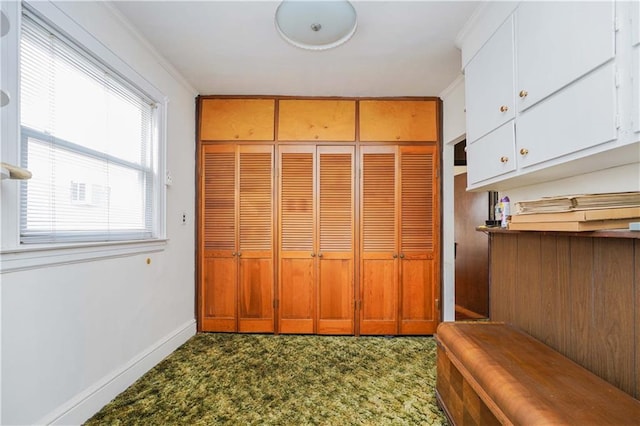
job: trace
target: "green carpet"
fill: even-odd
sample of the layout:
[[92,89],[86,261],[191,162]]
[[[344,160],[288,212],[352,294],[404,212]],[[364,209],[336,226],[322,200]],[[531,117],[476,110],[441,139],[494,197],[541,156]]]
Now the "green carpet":
[[90,425],[171,425],[175,424],[194,425],[228,424],[241,425],[379,425],[441,425],[447,422],[435,399],[436,345],[432,337],[347,337],[226,334],[197,334],[111,402],[85,424]]

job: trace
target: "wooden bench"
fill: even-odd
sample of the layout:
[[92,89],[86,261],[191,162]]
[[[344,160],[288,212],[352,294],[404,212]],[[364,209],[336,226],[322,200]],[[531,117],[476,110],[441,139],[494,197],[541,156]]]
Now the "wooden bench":
[[469,323],[440,323],[436,337],[438,345],[437,360],[437,399],[452,424],[457,425],[475,424],[480,425],[504,424],[529,425],[640,425],[640,402],[534,338],[514,328],[502,323],[481,322]]

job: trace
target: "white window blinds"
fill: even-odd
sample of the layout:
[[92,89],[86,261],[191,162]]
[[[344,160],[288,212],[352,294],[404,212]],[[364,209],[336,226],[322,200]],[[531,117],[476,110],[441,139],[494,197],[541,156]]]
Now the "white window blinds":
[[21,163],[33,173],[32,179],[23,183],[21,194],[21,243],[31,243],[144,239],[154,237],[153,213],[156,175],[154,107],[151,101],[73,43],[48,28],[26,12],[23,21],[21,45]]

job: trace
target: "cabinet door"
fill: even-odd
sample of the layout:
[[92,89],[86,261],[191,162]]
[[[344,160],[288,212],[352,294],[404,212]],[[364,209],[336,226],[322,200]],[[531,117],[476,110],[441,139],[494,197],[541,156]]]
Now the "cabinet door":
[[518,118],[518,135],[517,139],[518,163],[520,167],[526,167],[617,139],[615,69],[613,62],[600,68],[552,97],[548,98],[522,113]]
[[563,1],[561,2],[522,2],[516,11],[516,29],[518,84],[517,92],[526,91],[526,96],[518,96],[518,110],[522,111],[615,57],[614,1],[582,2]]
[[514,63],[513,19],[511,16],[492,36],[465,68],[465,93],[467,116],[467,139],[469,145],[499,126],[514,118],[515,114],[514,101]]
[[274,276],[273,261],[273,146],[239,146],[239,219],[239,246],[237,254],[239,265],[238,296],[238,331],[243,332],[274,332],[273,302]]
[[437,102],[430,100],[360,100],[359,105],[359,133],[360,141],[438,141],[438,123]]
[[354,146],[345,147],[318,147],[318,209],[318,290],[318,322],[317,333],[322,334],[354,334],[354,328],[354,173]]
[[202,99],[200,106],[200,140],[219,140],[223,141],[246,140],[256,141],[257,140],[270,141],[274,140],[275,112],[275,100],[271,99]]
[[279,283],[279,332],[284,333],[315,333],[315,326],[316,289],[315,284],[315,254],[314,250],[315,232],[314,168],[315,146],[296,147],[286,146],[279,148],[280,152],[279,164],[280,176],[279,202],[280,206],[280,260]]
[[200,289],[201,327],[203,331],[237,331],[236,292],[237,267],[235,258],[236,246],[236,201],[235,196],[236,158],[234,146],[204,146],[202,155],[203,179],[201,187],[202,246],[200,250],[203,254],[201,275],[203,280]]
[[515,135],[514,120],[505,124],[478,140],[474,143],[467,146],[467,156],[468,166],[467,171],[469,186],[473,184],[511,172],[516,170],[515,145]]
[[438,154],[435,146],[400,147],[400,150],[400,264],[400,334],[434,334],[439,320],[439,311],[436,306],[439,295],[439,205],[437,178],[436,174]]
[[360,248],[361,253],[360,284],[360,334],[398,334],[398,273],[397,240],[398,228],[397,211],[396,146],[362,146],[361,151],[361,187]]
[[278,141],[355,141],[355,100],[326,100],[279,100],[279,110]]

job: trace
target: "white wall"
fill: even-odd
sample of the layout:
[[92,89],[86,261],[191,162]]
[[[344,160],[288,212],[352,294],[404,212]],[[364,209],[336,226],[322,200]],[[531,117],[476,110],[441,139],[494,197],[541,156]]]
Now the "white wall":
[[[121,22],[117,13],[103,2],[63,2],[57,6],[168,97],[167,148],[167,169],[172,173],[173,183],[167,190],[167,243],[140,253],[105,259],[3,272],[1,276],[2,397],[0,424],[62,423],[67,424],[81,423],[171,351],[195,333],[194,305],[195,271],[194,215],[195,185],[195,92]],[[181,223],[182,211],[187,213],[187,225]]]
[[455,173],[454,160],[454,145],[464,139],[466,134],[464,78],[461,74],[440,94],[443,104],[443,164],[442,168],[443,178],[443,239],[443,289],[442,300],[444,321],[455,321],[455,270],[454,247],[455,240],[454,229],[454,216],[455,212],[454,199],[454,177]]

